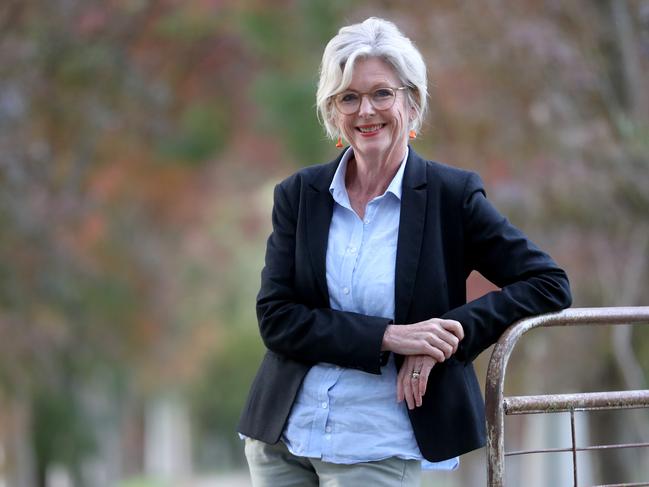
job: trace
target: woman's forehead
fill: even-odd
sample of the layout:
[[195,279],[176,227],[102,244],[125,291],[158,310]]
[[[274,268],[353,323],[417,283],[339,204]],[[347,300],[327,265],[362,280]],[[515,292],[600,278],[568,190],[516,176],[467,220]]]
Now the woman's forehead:
[[372,57],[370,58],[357,59],[352,68],[352,74],[349,86],[350,89],[356,89],[355,86],[363,86],[363,89],[370,89],[377,86],[383,85],[387,85],[391,86],[400,81],[395,70],[392,66],[381,58]]

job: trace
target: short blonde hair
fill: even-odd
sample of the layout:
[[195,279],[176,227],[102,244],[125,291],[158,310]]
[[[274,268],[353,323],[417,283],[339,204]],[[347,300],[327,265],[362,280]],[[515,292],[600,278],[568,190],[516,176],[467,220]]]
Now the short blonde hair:
[[416,115],[410,124],[409,129],[419,130],[423,121],[427,106],[427,84],[426,67],[421,54],[412,41],[402,34],[394,23],[375,17],[371,17],[360,23],[342,27],[336,36],[331,39],[325,48],[320,68],[320,74],[316,98],[316,103],[319,117],[322,122],[329,137],[335,138],[341,135],[339,129],[335,124],[333,96],[345,90],[351,82],[354,64],[359,59],[374,57],[380,58],[392,66],[403,85],[408,87],[408,103],[414,108]]

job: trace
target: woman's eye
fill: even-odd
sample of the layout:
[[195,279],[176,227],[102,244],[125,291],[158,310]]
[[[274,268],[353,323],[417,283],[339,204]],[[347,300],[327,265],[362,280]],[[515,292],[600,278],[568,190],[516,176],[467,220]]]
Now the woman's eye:
[[346,93],[341,96],[340,100],[344,103],[355,103],[358,99],[358,95],[354,93]]
[[373,96],[375,99],[388,98],[394,95],[390,89],[379,89],[374,92]]

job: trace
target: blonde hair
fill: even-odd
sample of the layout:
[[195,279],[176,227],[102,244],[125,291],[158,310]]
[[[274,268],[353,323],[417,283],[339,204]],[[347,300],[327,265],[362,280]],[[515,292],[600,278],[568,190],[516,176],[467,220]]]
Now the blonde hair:
[[380,58],[392,66],[403,85],[408,87],[408,104],[415,109],[415,117],[410,123],[409,130],[419,130],[423,121],[427,106],[427,84],[426,67],[421,54],[412,41],[402,34],[394,23],[375,17],[371,17],[360,23],[342,27],[336,36],[331,39],[325,48],[320,68],[320,74],[316,98],[317,109],[319,118],[322,122],[329,137],[336,138],[342,134],[335,123],[333,96],[350,86],[355,60],[374,57]]

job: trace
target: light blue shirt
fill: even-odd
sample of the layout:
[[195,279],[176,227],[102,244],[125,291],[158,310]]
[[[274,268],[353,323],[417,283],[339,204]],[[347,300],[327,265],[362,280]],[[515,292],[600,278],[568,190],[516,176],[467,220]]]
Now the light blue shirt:
[[[295,400],[282,437],[283,441],[294,455],[317,458],[333,463],[346,464],[381,460],[391,457],[423,460],[423,468],[450,470],[457,468],[459,461],[457,457],[441,462],[431,463],[424,460],[416,442],[405,402],[396,402],[396,385],[397,371],[391,354],[389,362],[381,368],[381,374],[377,375],[324,363],[313,366],[306,376]],[[363,221],[352,209],[344,182],[347,164],[353,153],[350,148],[344,155],[329,188],[335,202],[329,233],[326,260],[326,275],[331,308],[393,319],[396,255],[401,203],[402,182],[408,153],[384,194],[373,199],[368,203]]]

